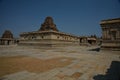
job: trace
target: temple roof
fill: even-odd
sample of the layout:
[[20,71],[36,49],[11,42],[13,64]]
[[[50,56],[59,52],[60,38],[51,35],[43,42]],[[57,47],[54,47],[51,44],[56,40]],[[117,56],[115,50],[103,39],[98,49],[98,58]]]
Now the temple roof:
[[113,18],[115,19],[111,19],[103,20],[99,23],[101,24],[105,24],[114,23],[120,23],[120,18]]
[[55,24],[54,23],[53,18],[49,16],[47,17],[46,18],[43,24],[41,24],[41,29],[40,27],[39,31],[51,31],[49,30],[54,31],[58,31],[58,30]]
[[32,32],[24,32],[19,35],[21,36],[33,34],[32,35],[38,34],[51,33],[57,34],[66,35],[74,37],[79,37],[73,34],[61,32],[55,31],[34,31]]
[[13,39],[13,33],[12,35],[11,31],[7,30],[6,29],[2,36],[2,38],[9,38]]

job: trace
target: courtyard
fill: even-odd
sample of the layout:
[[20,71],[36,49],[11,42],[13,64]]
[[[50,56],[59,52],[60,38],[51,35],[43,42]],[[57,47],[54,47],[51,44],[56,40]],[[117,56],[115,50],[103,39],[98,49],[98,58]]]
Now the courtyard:
[[1,45],[0,48],[0,80],[108,80],[106,79],[114,80],[118,80],[120,79],[119,74],[120,76],[120,56],[119,51],[109,51],[101,50],[99,51],[100,46],[76,46],[49,48],[39,48],[29,47],[14,45]]

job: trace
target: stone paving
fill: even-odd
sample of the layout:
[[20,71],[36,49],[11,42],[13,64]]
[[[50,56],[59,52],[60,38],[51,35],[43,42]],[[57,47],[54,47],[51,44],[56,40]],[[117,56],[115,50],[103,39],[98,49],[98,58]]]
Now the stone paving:
[[[46,60],[46,59],[50,59],[58,57],[67,57],[74,58],[74,59],[71,64],[61,68],[58,68],[52,69],[48,71],[41,73],[35,73],[27,71],[22,71],[14,73],[0,77],[0,80],[97,80],[93,78],[95,77],[93,76],[100,75],[106,75],[107,70],[109,69],[112,61],[120,61],[120,56],[119,51],[99,51],[91,50],[97,48],[100,46],[72,46],[66,47],[52,48],[46,49],[48,48],[40,48],[38,49],[26,47],[17,46],[17,45],[15,46],[0,46],[0,57],[4,57],[21,56],[27,56],[36,58]],[[76,73],[78,73],[78,75],[77,77],[73,76]],[[61,61],[66,61],[66,59],[62,59]]]

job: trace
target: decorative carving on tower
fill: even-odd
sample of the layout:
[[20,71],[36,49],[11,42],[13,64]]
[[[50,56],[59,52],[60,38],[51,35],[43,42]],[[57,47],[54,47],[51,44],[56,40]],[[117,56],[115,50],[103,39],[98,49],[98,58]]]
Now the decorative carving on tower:
[[46,17],[46,18],[43,24],[41,24],[41,29],[40,27],[39,31],[52,31],[50,30],[54,31],[58,31],[57,27],[56,26],[53,21],[52,17]]
[[2,36],[2,38],[9,38],[13,39],[13,33],[12,35],[11,31],[7,30],[6,29]]

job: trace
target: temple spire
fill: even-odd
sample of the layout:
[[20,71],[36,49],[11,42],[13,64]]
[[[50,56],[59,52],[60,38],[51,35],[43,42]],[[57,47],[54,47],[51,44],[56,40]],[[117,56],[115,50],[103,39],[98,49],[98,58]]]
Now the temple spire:
[[2,36],[2,38],[9,38],[13,39],[13,35],[10,30],[5,30],[5,31]]
[[55,27],[57,26],[55,25],[53,20],[52,17],[48,16],[48,18],[47,16],[43,24],[41,24],[41,29],[40,27],[39,31],[47,31],[52,30],[53,31],[57,31],[59,30]]

